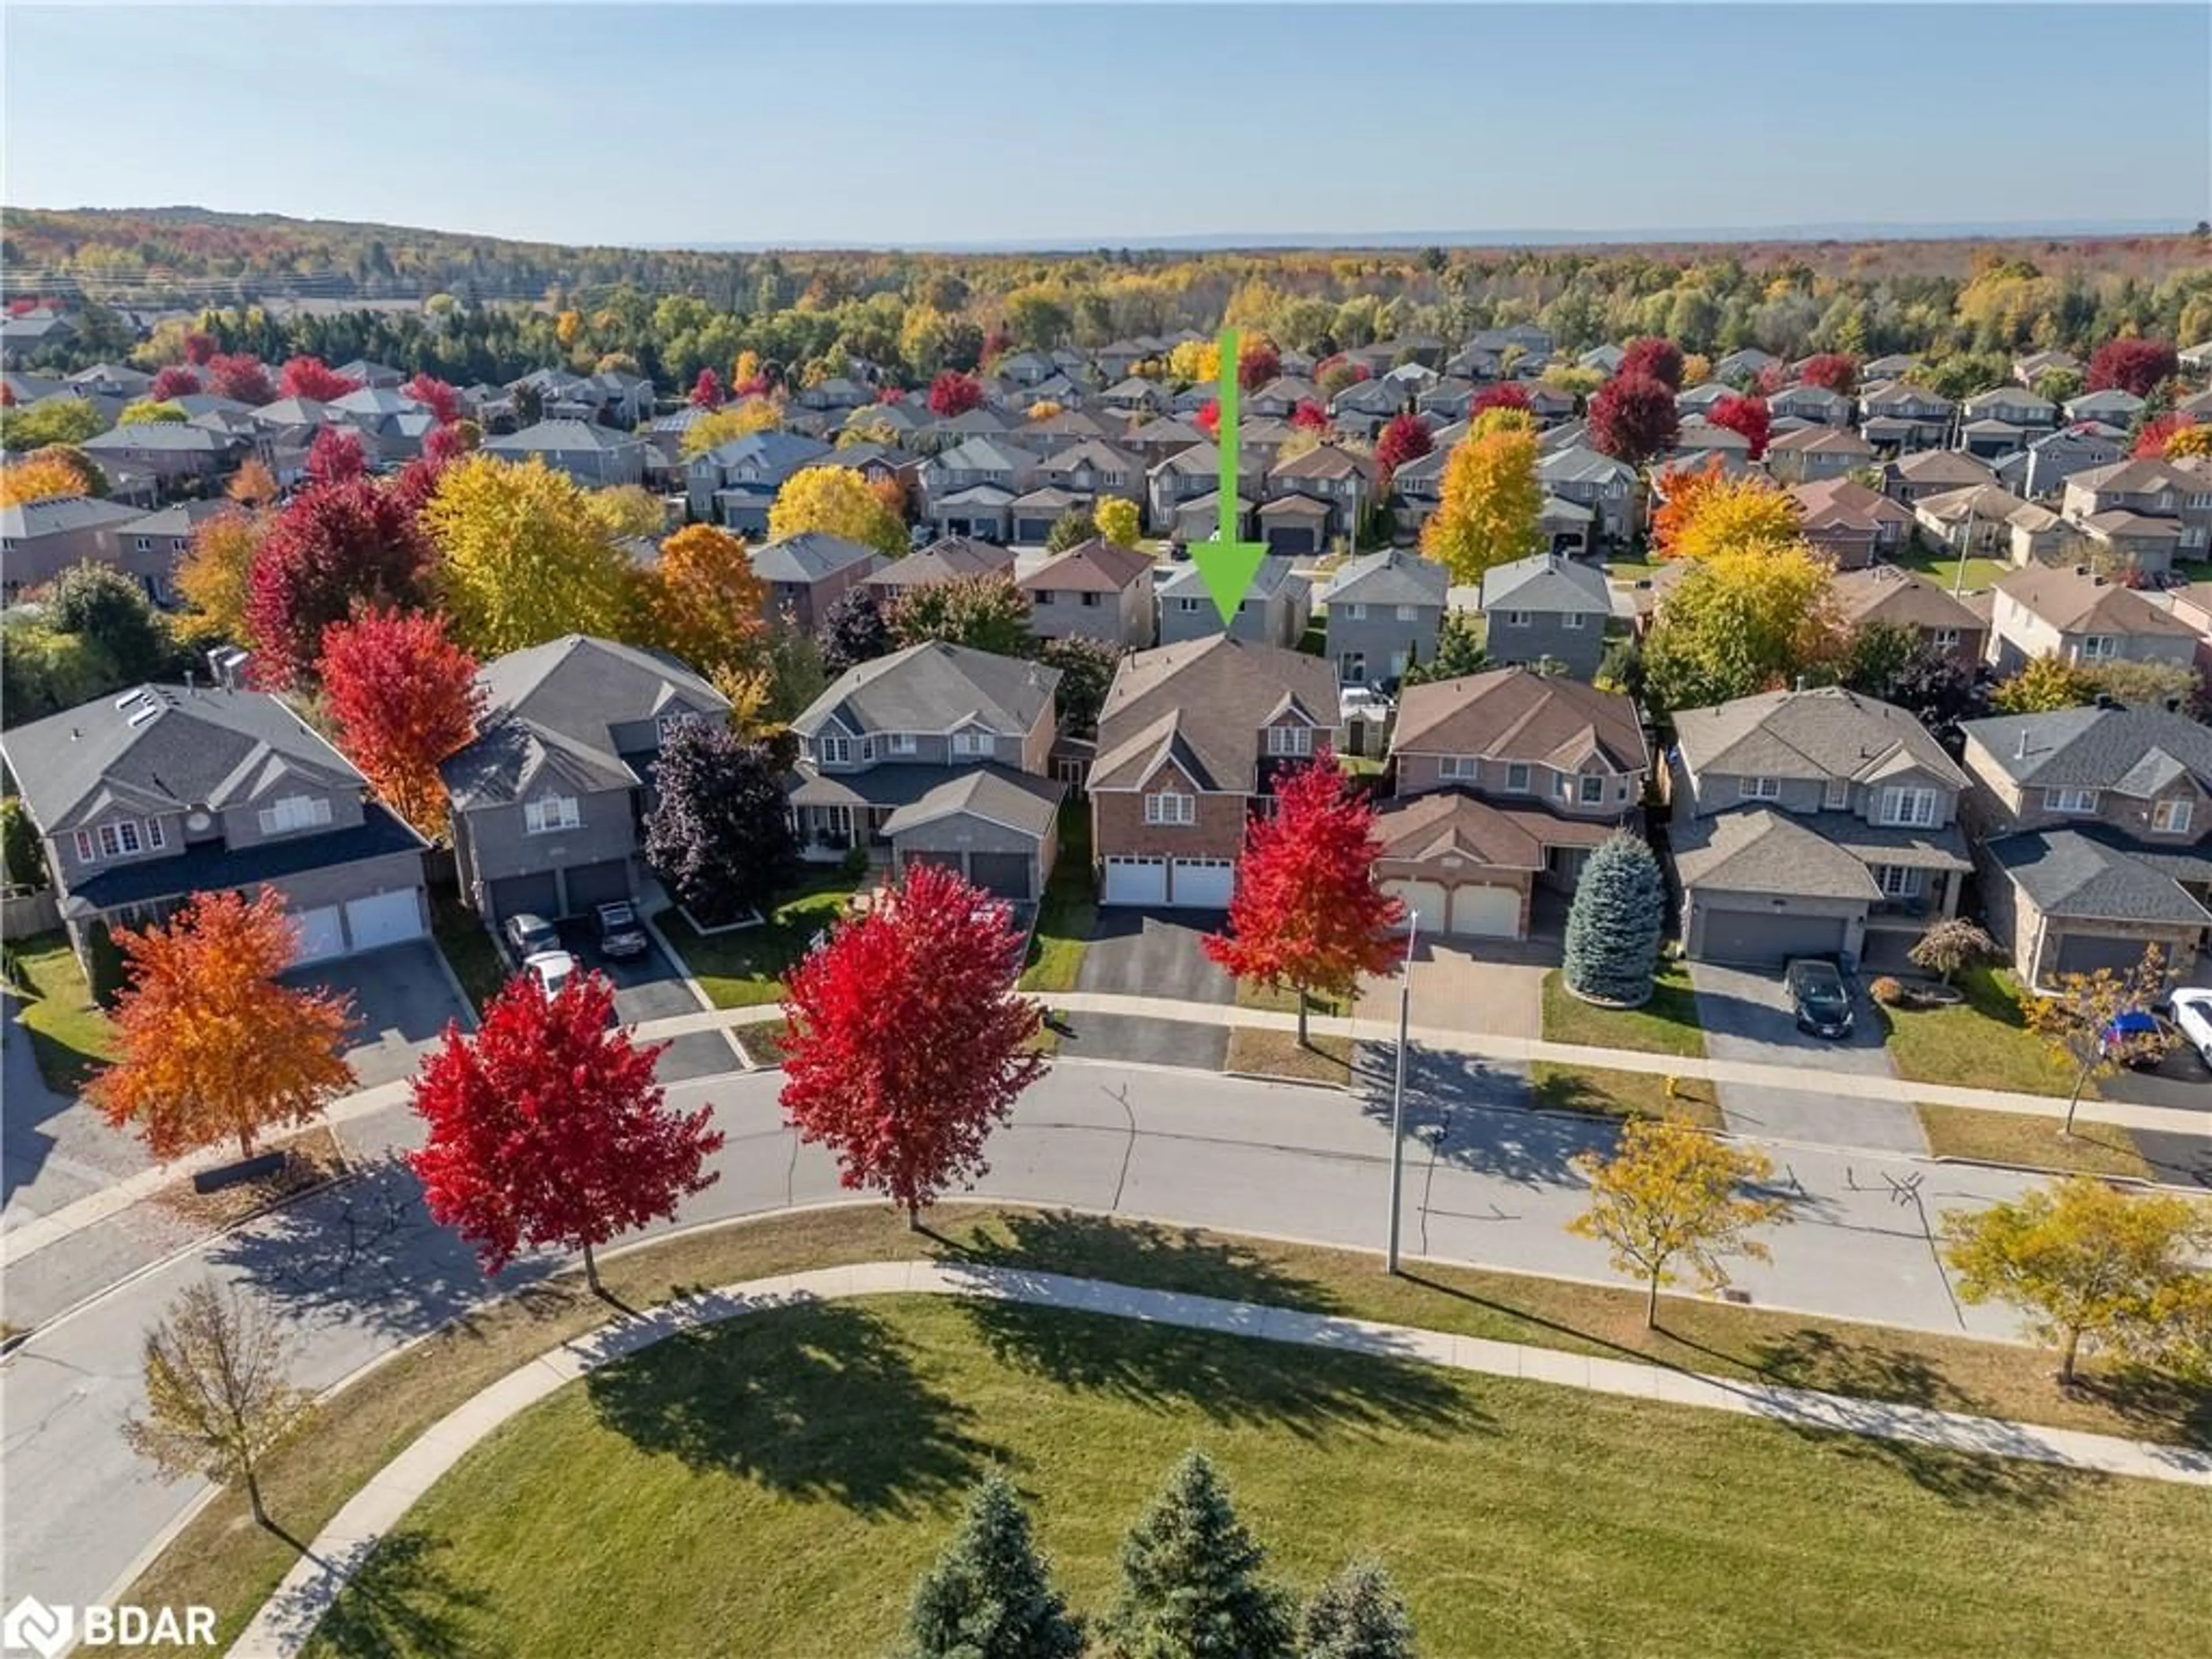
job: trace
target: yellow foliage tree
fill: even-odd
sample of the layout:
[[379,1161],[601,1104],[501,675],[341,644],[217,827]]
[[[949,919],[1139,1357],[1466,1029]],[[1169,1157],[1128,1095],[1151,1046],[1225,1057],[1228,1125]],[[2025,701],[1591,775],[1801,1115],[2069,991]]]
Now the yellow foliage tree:
[[739,386],[757,379],[762,374],[762,361],[757,352],[750,349],[739,350],[732,363],[732,386]]
[[1533,431],[1506,429],[1465,439],[1455,447],[1445,463],[1438,507],[1422,527],[1420,544],[1425,556],[1445,566],[1456,583],[1476,583],[1486,570],[1538,552],[1542,494],[1537,470],[1538,441]]
[[1098,501],[1094,511],[1094,520],[1100,536],[1114,545],[1127,548],[1135,548],[1140,535],[1140,516],[1137,504],[1124,498],[1110,497]]
[[2168,459],[2187,457],[2212,457],[2212,422],[2199,420],[2178,427],[2166,441],[2164,453]]
[[572,632],[619,637],[630,617],[635,568],[590,510],[586,493],[565,473],[549,469],[537,457],[519,466],[477,454],[447,468],[422,516],[442,556],[441,580],[454,638],[480,658],[489,659]]
[[1700,487],[1693,507],[1674,530],[1670,556],[1691,560],[1709,560],[1723,554],[1787,546],[1801,539],[1802,518],[1794,498],[1754,474],[1713,479]]
[[674,532],[662,543],[658,562],[647,581],[653,639],[659,647],[696,669],[710,675],[741,668],[755,653],[763,629],[769,586],[754,573],[745,541],[709,525],[692,525]]
[[1534,416],[1529,410],[1509,406],[1500,406],[1483,410],[1474,417],[1468,434],[1468,438],[1481,439],[1500,432],[1535,433],[1538,429]]
[[665,526],[665,515],[659,501],[640,485],[628,484],[591,491],[586,498],[594,520],[611,535],[619,538],[647,537],[658,533]]
[[1703,354],[1689,353],[1684,356],[1682,371],[1682,386],[1686,389],[1705,384],[1711,379],[1712,370],[1711,359]]
[[1055,399],[1042,398],[1031,403],[1027,410],[1027,417],[1033,421],[1044,421],[1064,413],[1064,406]]
[[1802,544],[1754,546],[1723,550],[1694,566],[1660,606],[1645,648],[1646,698],[1656,712],[1710,706],[1790,684],[1796,676],[1830,662],[1841,649],[1842,634],[1831,602],[1833,575],[1831,562]]
[[187,610],[183,623],[194,638],[249,645],[245,620],[252,563],[268,526],[261,515],[232,509],[203,520],[194,529],[188,550],[175,568],[174,585]]
[[251,509],[264,508],[276,499],[279,488],[270,470],[260,459],[250,458],[242,463],[223,491],[228,500]]
[[582,319],[579,312],[570,309],[561,312],[556,319],[556,338],[563,348],[573,347],[580,334],[582,327]]
[[842,466],[818,465],[800,470],[785,482],[770,509],[769,527],[771,538],[779,540],[808,532],[819,532],[868,545],[893,558],[903,554],[908,543],[906,527],[868,486],[858,472]]
[[686,459],[752,433],[772,429],[781,424],[782,410],[772,399],[763,397],[752,397],[697,419],[684,430],[678,447]]
[[76,468],[58,455],[34,453],[20,461],[0,467],[0,506],[15,506],[41,500],[82,494],[82,481]]

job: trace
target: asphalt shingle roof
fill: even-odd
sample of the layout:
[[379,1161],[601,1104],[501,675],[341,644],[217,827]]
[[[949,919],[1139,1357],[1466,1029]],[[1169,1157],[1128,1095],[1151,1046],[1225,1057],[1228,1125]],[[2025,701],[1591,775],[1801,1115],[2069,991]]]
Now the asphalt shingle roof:
[[857,562],[881,559],[881,555],[870,546],[824,532],[811,531],[766,543],[751,550],[750,562],[755,574],[766,581],[810,585]]
[[2152,757],[2161,757],[2191,772],[2202,786],[2212,790],[2212,730],[2184,714],[2160,709],[2087,707],[2029,714],[2001,716],[1964,723],[1963,732],[1978,742],[2008,778],[2036,787],[2106,789],[2136,793],[2160,770]]
[[2212,924],[2212,915],[2185,892],[2174,878],[2100,832],[2068,829],[2013,835],[1989,843],[1986,852],[2046,916],[2065,920]]
[[1406,687],[1392,738],[1392,752],[1448,754],[1540,763],[1566,770],[1578,769],[1587,759],[1599,758],[1614,773],[1643,770],[1650,761],[1641,722],[1629,698],[1563,676],[1545,676],[1517,666]]
[[1486,613],[1501,610],[1523,611],[1549,614],[1573,613],[1609,616],[1611,609],[1610,589],[1601,572],[1555,554],[1542,553],[1493,568],[1483,573],[1479,605]]
[[1352,559],[1337,570],[1327,592],[1330,604],[1347,603],[1442,606],[1447,602],[1451,576],[1443,565],[1409,550],[1392,549]]
[[1906,764],[1956,789],[1968,780],[1925,728],[1908,712],[1838,687],[1764,693],[1713,708],[1677,711],[1675,723],[1680,751],[1692,773],[1823,781],[1835,776],[1865,781],[1893,775]]
[[1137,653],[1122,661],[1100,714],[1097,754],[1091,773],[1091,787],[1133,787],[1161,756],[1171,753],[1201,787],[1234,793],[1256,793],[1261,780],[1261,727],[1293,710],[1325,732],[1338,723],[1338,689],[1334,668],[1323,659],[1283,648],[1212,635],[1199,640]]
[[1670,833],[1677,872],[1683,885],[1750,893],[1878,901],[1882,893],[1863,862],[1823,836],[1806,821],[1765,809],[1754,809],[1677,823]]
[[852,667],[792,721],[793,729],[811,738],[834,721],[854,735],[882,732],[938,732],[979,721],[1002,734],[1027,733],[1052,699],[1060,678],[1059,670],[943,642],[930,641]]

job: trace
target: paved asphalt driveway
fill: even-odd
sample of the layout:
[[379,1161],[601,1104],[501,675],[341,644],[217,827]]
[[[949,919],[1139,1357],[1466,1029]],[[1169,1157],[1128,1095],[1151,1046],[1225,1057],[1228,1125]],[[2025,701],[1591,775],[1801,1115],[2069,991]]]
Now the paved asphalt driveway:
[[[1176,910],[1152,911],[1117,908],[1101,912],[1078,976],[1077,990],[1163,999],[1176,1002],[1226,1006],[1234,1002],[1235,981],[1204,953],[1201,939],[1224,924],[1218,913]],[[1145,1062],[1218,1071],[1226,1054],[1228,1034],[1224,1028],[1137,1016],[1071,1015],[1071,1033],[1062,1033],[1062,1053],[1103,1060]]]
[[[616,1017],[626,1025],[698,1012],[702,1006],[668,956],[654,943],[642,957],[620,961],[605,960],[595,947],[595,925],[588,920],[573,919],[558,925],[562,944],[585,968],[605,974],[613,984]],[[733,1047],[720,1032],[690,1033],[671,1040],[660,1056],[655,1075],[663,1085],[729,1072],[738,1064]]]
[[[1853,1036],[1840,1041],[1818,1038],[1796,1029],[1780,969],[1742,969],[1699,963],[1691,964],[1691,976],[1709,1057],[1823,1072],[1891,1076],[1895,1070],[1881,1040],[1881,1029],[1862,997]],[[1717,1091],[1729,1127],[1741,1133],[1784,1139],[1881,1148],[1922,1154],[1929,1149],[1916,1112],[1909,1103],[1851,1100],[1761,1086],[1722,1084]]]
[[349,997],[358,1022],[355,1046],[347,1054],[362,1086],[367,1087],[412,1076],[424,1047],[438,1041],[449,1022],[469,1023],[469,1014],[434,943],[424,939],[299,969],[283,976],[287,985],[327,988]]

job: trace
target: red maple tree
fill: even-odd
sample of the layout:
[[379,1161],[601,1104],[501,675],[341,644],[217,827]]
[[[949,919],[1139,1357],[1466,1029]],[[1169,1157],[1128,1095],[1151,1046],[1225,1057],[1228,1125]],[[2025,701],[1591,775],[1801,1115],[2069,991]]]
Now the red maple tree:
[[1208,399],[1193,416],[1191,422],[1210,440],[1218,439],[1221,408],[1218,399]]
[[218,343],[213,335],[203,331],[187,331],[183,337],[182,347],[185,362],[195,368],[207,366],[217,353]]
[[1327,411],[1320,403],[1310,398],[1299,400],[1294,407],[1289,422],[1294,428],[1326,432],[1330,423]]
[[1528,411],[1532,409],[1531,398],[1525,388],[1515,383],[1502,383],[1484,389],[1474,397],[1469,404],[1469,422],[1492,409],[1509,409]]
[[941,418],[950,418],[980,407],[985,399],[982,386],[976,377],[945,368],[933,379],[928,393],[927,404],[932,413]]
[[[250,571],[245,623],[253,645],[250,670],[258,685],[286,690],[311,681],[328,627],[348,619],[357,605],[417,608],[422,603],[433,554],[408,497],[357,473],[317,480],[284,507],[257,551]],[[343,445],[332,445],[331,459],[343,465]]]
[[277,394],[265,366],[258,358],[246,353],[214,355],[206,364],[205,384],[210,391],[233,400],[258,406],[275,401]]
[[460,406],[458,392],[450,384],[425,372],[418,372],[399,388],[404,393],[428,409],[440,427],[450,426],[460,417]]
[[327,426],[319,430],[310,444],[304,468],[310,483],[331,486],[366,477],[368,471],[368,459],[359,434],[335,426]]
[[203,391],[203,384],[198,374],[187,366],[172,364],[165,367],[156,373],[149,389],[148,396],[156,401],[166,401],[182,396],[196,394]]
[[1632,465],[1641,465],[1673,444],[1680,425],[1673,393],[1661,382],[1649,377],[1622,374],[1609,379],[1593,397],[1588,413],[1592,443],[1601,452]]
[[906,1211],[909,1223],[948,1186],[986,1173],[981,1151],[989,1128],[1007,1117],[1018,1097],[1042,1074],[1047,1062],[1027,1046],[1040,1026],[1040,1010],[1014,990],[1024,945],[1006,907],[942,866],[914,863],[884,901],[865,916],[842,924],[788,975],[783,1108],[804,1140],[827,1144],[836,1152],[843,1186],[879,1191]]
[[1307,1042],[1308,1000],[1318,994],[1349,1003],[1361,975],[1389,972],[1399,955],[1391,933],[1403,916],[1403,904],[1378,886],[1373,867],[1382,854],[1371,805],[1324,746],[1310,762],[1278,774],[1273,781],[1274,813],[1249,818],[1225,932],[1204,939],[1206,954],[1237,979],[1298,991],[1298,1041]]
[[1272,342],[1259,337],[1240,337],[1237,365],[1239,386],[1247,392],[1255,390],[1277,378],[1281,371],[1279,350]]
[[1801,384],[1820,387],[1848,396],[1856,390],[1860,361],[1852,355],[1832,352],[1818,354],[1807,359],[1801,367],[1799,373]]
[[597,974],[579,974],[550,1000],[530,976],[518,975],[494,999],[472,1036],[449,1024],[441,1048],[426,1059],[413,1085],[413,1106],[428,1127],[426,1144],[406,1160],[423,1184],[428,1212],[472,1244],[486,1273],[498,1273],[524,1248],[549,1244],[582,1252],[588,1284],[601,1290],[593,1250],[625,1231],[672,1215],[678,1203],[720,1178],[702,1165],[725,1143],[708,1105],[688,1115],[667,1109],[653,1069],[662,1045],[638,1046],[623,1029],[611,1029],[612,988]]
[[702,368],[688,397],[690,406],[711,410],[720,408],[726,400],[720,376],[712,367]]
[[1401,412],[1387,422],[1377,434],[1374,454],[1379,475],[1378,488],[1387,490],[1390,478],[1402,464],[1428,454],[1434,448],[1433,439],[1427,426],[1414,415]]
[[326,629],[318,672],[341,749],[402,817],[428,836],[443,830],[446,798],[438,764],[472,738],[482,702],[475,658],[449,640],[443,616],[369,609]]
[[287,361],[280,371],[277,387],[282,396],[303,398],[319,402],[331,402],[361,388],[362,382],[337,372],[319,358],[310,356],[299,356]]
[[1747,458],[1753,462],[1762,459],[1771,432],[1771,416],[1765,401],[1755,396],[1737,395],[1723,398],[1716,404],[1707,417],[1711,423],[1735,432],[1745,437],[1750,445]]
[[1616,374],[1626,376],[1647,376],[1677,392],[1680,390],[1684,372],[1684,356],[1679,346],[1667,337],[1645,335],[1631,340],[1625,348]]
[[2140,429],[2131,453],[2136,458],[2161,459],[2166,456],[2169,444],[2176,434],[2196,424],[2193,416],[2178,411],[2171,411],[2147,421]]
[[2178,374],[2179,359],[2171,341],[2120,337],[2100,346],[2091,357],[2084,385],[2087,392],[2117,388],[2146,398],[2160,383]]
[[1787,389],[1792,384],[1788,366],[1784,363],[1778,362],[1766,364],[1757,372],[1753,380],[1753,388],[1760,396],[1771,397]]

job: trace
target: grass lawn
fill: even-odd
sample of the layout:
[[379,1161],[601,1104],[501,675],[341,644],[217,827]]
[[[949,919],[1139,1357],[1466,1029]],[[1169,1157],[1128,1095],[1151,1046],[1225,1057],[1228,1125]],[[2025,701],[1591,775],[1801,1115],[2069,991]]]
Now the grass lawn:
[[1547,973],[1542,987],[1542,1036],[1550,1042],[1691,1056],[1703,1055],[1705,1045],[1688,974],[1680,963],[1662,963],[1651,1000],[1640,1008],[1624,1010],[1601,1007],[1577,998],[1565,988],[1561,969]]
[[1677,1079],[1674,1093],[1669,1097],[1666,1076],[1607,1068],[1579,1067],[1540,1061],[1530,1065],[1533,1102],[1538,1108],[1586,1113],[1613,1117],[1659,1116],[1671,1110],[1703,1127],[1719,1130],[1725,1127],[1711,1083],[1698,1079]]
[[783,1038],[786,1024],[781,1018],[732,1029],[730,1035],[738,1042],[750,1062],[757,1067],[772,1067],[781,1064],[783,1057]]
[[[1294,1014],[1298,1010],[1298,993],[1288,988],[1275,988],[1261,981],[1237,981],[1235,985],[1234,1006],[1240,1008]],[[1308,1000],[1309,1015],[1338,1017],[1350,1013],[1349,1006],[1332,998],[1316,994]]]
[[776,905],[764,926],[701,936],[672,908],[654,920],[716,1008],[751,1006],[781,1000],[785,990],[781,975],[809,946],[815,934],[838,918],[856,886],[856,879],[836,866],[811,877]]
[[1072,799],[1060,809],[1057,857],[1041,904],[1019,988],[1044,994],[1074,990],[1087,945],[1096,925],[1097,909],[1090,842],[1090,817],[1085,802]]
[[2071,1092],[2071,1074],[2053,1058],[2048,1046],[2024,1028],[2019,981],[2008,971],[1979,965],[1962,972],[1955,980],[1966,1000],[1948,1007],[1919,1010],[1877,1008],[1887,1029],[1886,1042],[1900,1075],[1911,1079],[1996,1090],[2063,1096]]
[[1202,1446],[1220,1467],[1276,1577],[1302,1592],[1352,1557],[1378,1555],[1407,1597],[1427,1653],[1949,1656],[2045,1651],[2077,1632],[2094,1601],[2102,1652],[2185,1652],[2212,1621],[2212,1521],[2200,1492],[2146,1481],[2104,1481],[2027,1465],[1984,1466],[1988,1490],[1931,1491],[1916,1455],[1683,1408],[1448,1373],[1414,1364],[1146,1326],[1066,1310],[879,1297],[760,1315],[656,1347],[559,1392],[465,1458],[389,1539],[307,1654],[703,1655],[740,1630],[748,1656],[878,1653],[897,1639],[911,1584],[943,1543],[965,1490],[991,1468],[1010,1471],[1035,1512],[1039,1541],[1077,1609],[1096,1616],[1115,1595],[1119,1540],[1183,1447]]
[[453,892],[433,890],[433,928],[434,939],[473,1006],[479,1012],[504,987],[510,975],[506,962],[483,921]]
[[82,969],[64,933],[52,932],[10,942],[10,949],[21,969],[26,995],[19,1022],[31,1043],[39,1069],[47,1085],[59,1094],[74,1097],[108,1058],[114,1030],[107,1016],[92,1000]]
[[[1386,1279],[1375,1255],[1052,1212],[948,1205],[931,1213],[932,1233],[910,1232],[886,1206],[808,1212],[702,1231],[616,1256],[602,1264],[608,1291],[627,1306],[645,1309],[691,1288],[845,1262],[954,1254],[977,1260],[1365,1317],[1588,1353],[1638,1356],[1706,1371],[2163,1440],[2212,1445],[2212,1393],[2092,1370],[2082,1390],[2063,1395],[2052,1384],[2051,1356],[2014,1346],[1860,1326],[1701,1299],[1667,1298],[1660,1332],[1644,1330],[1640,1291],[1411,1263],[1411,1275]],[[263,1480],[272,1515],[295,1536],[311,1538],[365,1481],[434,1421],[517,1365],[604,1322],[607,1310],[568,1273],[448,1326],[344,1390],[328,1403],[313,1435],[270,1458]],[[250,1524],[242,1499],[226,1493],[198,1513],[124,1598],[143,1605],[206,1603],[217,1608],[222,1642],[231,1641],[292,1563],[290,1546]],[[1578,1489],[1572,1468],[1551,1468],[1543,1488],[1507,1498],[1473,1486],[1451,1495],[1463,1546],[1438,1577],[1486,1571],[1463,1549],[1464,1531],[1524,1504],[1538,1509]],[[1951,1502],[2020,1467],[1866,1446],[1856,1450],[1875,1463],[1905,1462]],[[1706,1545],[1693,1528],[1650,1540],[1695,1570]],[[1138,1474],[1148,1484],[1183,1443],[1171,1436],[1146,1448]],[[1656,1656],[1701,1650],[1654,1638],[1615,1650]],[[2100,1581],[2051,1568],[2025,1584]],[[1970,1603],[2009,1600],[2010,1569],[2003,1584],[1964,1598]],[[1936,1550],[1923,1563],[1932,1571],[1972,1554]],[[1216,1389],[1217,1410],[1237,1412],[1233,1379]],[[2002,1542],[1978,1566],[2015,1559]],[[1787,1451],[1793,1443],[1778,1429],[1764,1443]],[[1871,1547],[1869,1556],[1911,1562],[1912,1556]],[[2191,1494],[2199,1531],[2207,1524],[2201,1494]],[[526,1659],[526,1650],[501,1644],[489,1650]],[[1571,1395],[1578,1413],[1603,1402]],[[2136,1651],[2187,1652],[2187,1642]],[[2007,1651],[1961,1642],[1953,1651]],[[1356,1547],[1382,1548],[1387,1540],[1361,1537]],[[1579,1564],[1564,1578],[1587,1579]]]
[[2125,1127],[2081,1121],[2071,1136],[2062,1134],[2058,1121],[2033,1115],[1921,1103],[1917,1109],[1932,1153],[2072,1173],[2151,1178],[2153,1172]]
[[[1887,556],[1890,562],[1922,574],[1948,592],[1960,584],[1959,570],[1960,561],[1951,549],[1929,549],[1915,542],[1911,547]],[[1991,586],[2016,568],[2003,560],[1977,556],[1966,559],[1963,590],[1970,592]]]
[[1348,1085],[1352,1073],[1352,1044],[1347,1037],[1312,1035],[1307,1045],[1300,1046],[1295,1032],[1240,1027],[1231,1030],[1223,1066],[1224,1071],[1340,1085]]

